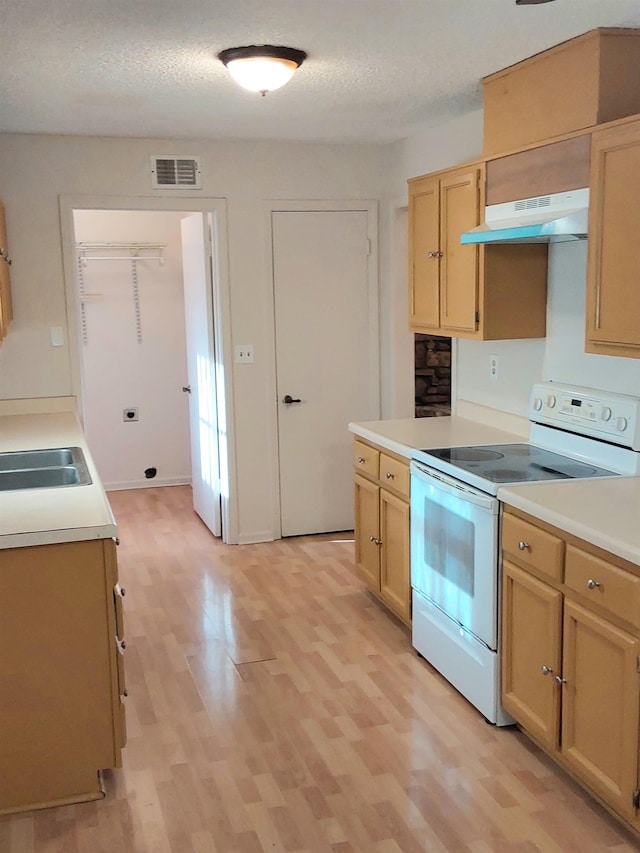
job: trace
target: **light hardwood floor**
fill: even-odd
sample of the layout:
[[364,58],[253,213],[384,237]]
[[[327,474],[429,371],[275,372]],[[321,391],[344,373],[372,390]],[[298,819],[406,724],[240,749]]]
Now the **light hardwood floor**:
[[640,845],[517,731],[493,728],[430,667],[412,652],[409,633],[372,599],[353,575],[353,543],[332,536],[304,537],[251,546],[225,546],[213,538],[191,511],[188,487],[172,487],[110,494],[120,530],[120,580],[125,588],[129,739],[122,768],[106,777],[107,797],[102,801],[0,818],[0,853],[260,853],[266,851],[329,853],[443,851],[459,853],[553,853],[639,850]]

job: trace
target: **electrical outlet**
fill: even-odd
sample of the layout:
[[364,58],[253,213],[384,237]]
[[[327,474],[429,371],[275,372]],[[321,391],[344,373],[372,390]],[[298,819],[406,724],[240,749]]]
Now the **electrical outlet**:
[[254,350],[253,345],[235,345],[235,363],[254,363]]
[[123,422],[137,422],[139,418],[138,417],[138,407],[130,407],[123,410]]
[[493,353],[489,358],[489,378],[493,381],[498,381],[499,375],[499,357]]

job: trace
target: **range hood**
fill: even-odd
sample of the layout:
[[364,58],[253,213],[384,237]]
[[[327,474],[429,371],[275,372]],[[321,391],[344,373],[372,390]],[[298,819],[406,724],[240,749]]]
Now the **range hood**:
[[462,234],[460,239],[462,244],[561,242],[587,239],[589,188],[583,189],[492,205],[485,208],[485,223]]

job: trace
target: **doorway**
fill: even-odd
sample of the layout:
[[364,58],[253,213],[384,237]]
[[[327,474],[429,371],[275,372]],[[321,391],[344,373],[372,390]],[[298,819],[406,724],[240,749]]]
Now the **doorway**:
[[[173,483],[193,479],[189,470],[189,405],[184,323],[182,333],[176,330],[184,317],[184,300],[176,309],[175,286],[173,296],[173,330],[167,334],[167,307],[172,301],[157,299],[160,279],[156,274],[153,283],[146,281],[144,265],[164,264],[165,259],[181,267],[180,222],[191,214],[204,222],[201,267],[208,269],[208,285],[203,286],[206,313],[201,310],[198,315],[212,342],[205,356],[210,374],[216,381],[215,397],[207,409],[216,411],[215,442],[220,434],[220,465],[214,485],[221,499],[217,525],[203,513],[195,499],[194,508],[216,536],[220,534],[226,543],[237,543],[237,515],[235,510],[235,472],[230,460],[233,458],[232,391],[229,371],[224,369],[230,362],[229,292],[226,260],[226,205],[223,199],[170,199],[60,197],[70,349],[74,395],[98,463],[102,446],[116,442],[120,452],[144,472],[145,481],[115,484],[116,489],[151,485],[161,469],[148,457],[164,449],[174,459],[181,457],[182,470],[173,476]],[[96,290],[93,304],[85,286],[84,298],[78,298],[78,270],[82,269],[82,252],[77,249],[76,221],[85,220],[91,210],[96,216],[109,214],[117,222],[118,214],[126,218],[137,215],[150,220],[154,213],[172,219],[180,251],[168,252],[171,241],[138,241],[156,243],[144,262],[127,257],[118,261],[123,267],[114,286],[113,275],[102,275],[102,283],[108,282],[111,311],[104,311],[107,302]],[[83,353],[89,333],[95,336],[99,328],[107,350],[98,360],[101,368],[85,375]],[[147,361],[144,380],[130,368],[131,377],[114,369],[117,359],[108,357],[122,347],[125,362],[132,349],[138,360]],[[164,348],[168,361],[163,368],[155,361],[152,345],[141,360],[142,342],[154,341],[153,314],[163,314],[164,340],[156,340],[155,356]],[[109,406],[110,431],[88,411],[97,396],[103,405]],[[135,429],[143,422],[143,411],[154,437],[133,441]],[[125,393],[148,400],[149,407],[136,405],[134,398],[121,406],[122,386],[128,382],[130,390]],[[201,460],[212,456],[206,448],[198,447],[194,469],[202,470]],[[155,412],[144,392],[154,391],[157,402]],[[102,322],[97,322],[96,307],[101,302]],[[118,432],[126,430],[124,441],[118,440]],[[123,300],[128,303],[128,322],[121,319],[127,315]],[[104,246],[103,258],[114,253]],[[94,240],[93,242],[107,244],[116,240]],[[173,435],[173,451],[167,446]],[[159,374],[166,369],[166,381]],[[141,258],[140,247],[133,250]],[[127,412],[134,414],[127,423]],[[112,267],[116,262],[102,262]]]
[[279,525],[282,537],[353,529],[352,437],[348,431],[348,422],[378,419],[379,413],[378,307],[374,205],[327,205],[290,207],[271,209],[272,258],[275,330],[275,376],[277,407],[277,448],[279,464]]

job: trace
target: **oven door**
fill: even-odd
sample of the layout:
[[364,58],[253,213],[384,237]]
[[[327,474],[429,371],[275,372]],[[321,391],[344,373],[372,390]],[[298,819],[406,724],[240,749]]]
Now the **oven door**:
[[411,467],[411,585],[453,620],[466,629],[494,651],[497,647],[498,500],[444,474],[412,461]]

